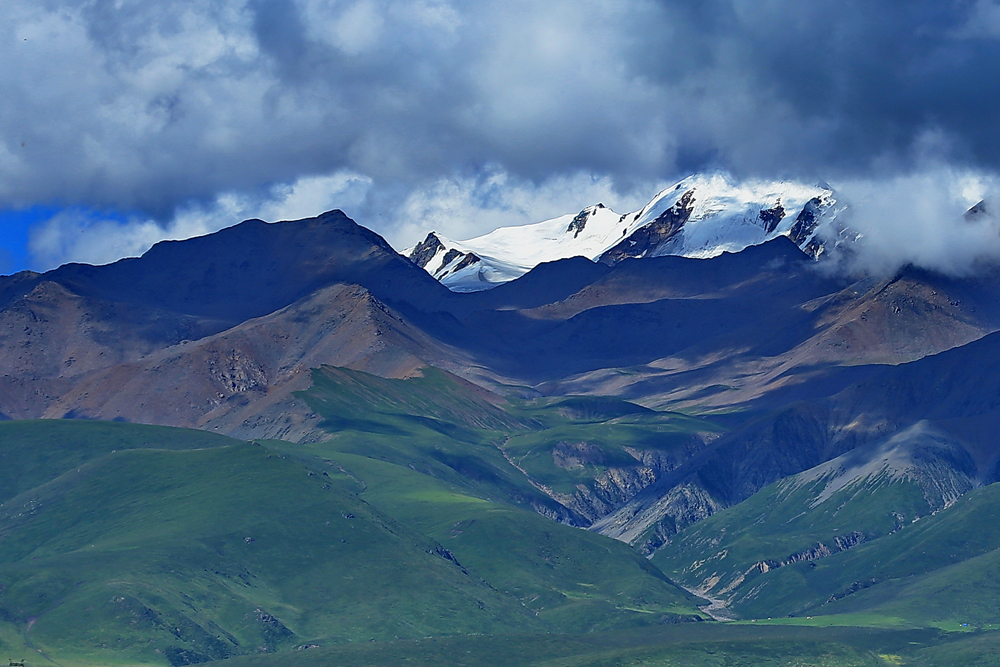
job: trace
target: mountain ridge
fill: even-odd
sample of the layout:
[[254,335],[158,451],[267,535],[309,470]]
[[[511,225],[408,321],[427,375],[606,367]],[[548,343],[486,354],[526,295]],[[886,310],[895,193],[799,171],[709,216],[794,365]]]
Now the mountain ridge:
[[[821,267],[794,239],[799,218],[762,205],[750,221],[763,242],[701,258],[657,253],[697,220],[698,195],[683,190],[631,220],[649,243],[619,248],[608,261],[578,256],[542,262],[494,289],[457,294],[338,211],[296,222],[248,221],[201,239],[158,244],[147,255],[102,267],[76,265],[0,278],[0,417],[47,417],[46,421],[0,423],[0,477],[24,476],[14,496],[0,501],[0,540],[12,536],[0,566],[0,646],[16,635],[65,652],[74,643],[108,659],[117,644],[153,663],[181,664],[266,650],[448,632],[593,631],[663,624],[703,625],[695,598],[675,585],[674,578],[746,616],[814,610],[841,623],[843,614],[894,610],[919,623],[954,623],[958,598],[945,596],[933,615],[915,613],[908,600],[920,590],[947,591],[952,582],[987,582],[995,564],[987,552],[957,549],[945,568],[918,563],[924,523],[945,535],[943,516],[961,517],[960,536],[989,512],[1000,461],[994,437],[999,416],[1000,304],[994,267],[958,279],[907,267],[890,276],[844,276]],[[286,565],[282,549],[299,559],[293,579],[324,570],[328,550],[348,572],[346,603],[333,610],[302,588],[267,578]],[[173,561],[195,554],[189,577],[204,608],[193,613],[157,550],[139,538],[162,531]],[[197,427],[201,436],[178,434],[168,447],[131,452],[126,442],[147,427],[110,421]],[[374,567],[370,585],[391,587],[392,550],[418,570],[380,600],[366,600],[353,574]],[[580,240],[612,211],[595,206],[559,231]],[[897,573],[883,555],[905,541],[911,563]],[[123,586],[101,568],[111,562],[133,570],[134,583]],[[233,498],[261,520],[231,525]],[[65,457],[52,480],[36,479],[46,457]],[[296,501],[305,521],[280,522],[278,510]],[[289,495],[252,487],[256,479],[277,479]],[[91,512],[76,490],[87,500],[105,496],[111,513]],[[195,519],[197,541],[177,537],[185,517]],[[976,609],[976,622],[988,622],[996,594]],[[255,440],[211,447],[214,434]],[[229,520],[219,520],[209,501],[217,492]],[[370,534],[380,553],[364,553],[360,532]],[[857,576],[878,560],[877,582]]]
[[502,227],[478,238],[455,242],[431,231],[423,241],[401,252],[455,292],[487,290],[521,276],[540,263],[579,256],[610,266],[628,258],[674,255],[702,258],[713,257],[725,252],[736,252],[783,235],[813,259],[824,253],[826,243],[836,243],[835,234],[844,230],[836,220],[839,209],[833,191],[826,185],[812,187],[792,182],[735,182],[720,173],[712,176],[693,175],[662,191],[639,210],[621,215],[598,203],[577,213],[518,227]]

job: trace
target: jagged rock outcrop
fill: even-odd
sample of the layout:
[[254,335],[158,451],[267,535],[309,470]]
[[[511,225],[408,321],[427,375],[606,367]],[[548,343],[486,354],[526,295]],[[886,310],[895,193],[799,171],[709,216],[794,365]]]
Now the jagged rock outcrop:
[[614,264],[628,258],[644,257],[658,250],[680,232],[694,211],[695,193],[693,189],[685,192],[676,203],[665,210],[650,223],[642,227],[600,256],[598,261],[605,264]]
[[758,562],[751,568],[763,573],[798,562],[808,562],[829,556],[852,548],[864,542],[867,538],[865,534],[854,530],[851,534],[835,536],[828,544],[821,542],[812,547],[790,555],[781,560],[771,559]]

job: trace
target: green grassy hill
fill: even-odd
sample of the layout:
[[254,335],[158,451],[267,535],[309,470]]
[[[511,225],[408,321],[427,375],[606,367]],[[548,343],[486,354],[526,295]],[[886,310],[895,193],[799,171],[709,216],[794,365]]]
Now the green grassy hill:
[[470,574],[516,600],[537,615],[540,628],[563,632],[578,632],[611,628],[698,620],[697,599],[675,585],[628,545],[593,533],[560,524],[527,510],[472,495],[462,487],[395,465],[355,455],[323,451],[322,446],[312,446],[323,453],[328,465],[345,470],[358,482],[361,499],[445,547]]
[[732,608],[749,617],[783,615],[770,583],[763,594],[759,585],[776,577],[772,572],[799,562],[814,563],[835,553],[857,547],[861,543],[888,535],[907,523],[932,511],[917,484],[905,481],[890,483],[885,480],[847,485],[818,503],[827,484],[825,479],[804,481],[795,476],[767,487],[742,503],[722,511],[680,533],[653,557],[653,562],[675,579],[713,596],[730,600]]
[[[626,402],[584,398],[512,404],[485,401],[479,389],[431,368],[420,379],[386,380],[358,372],[324,368],[314,372],[315,385],[301,396],[326,419],[332,438],[320,442],[297,444],[269,441],[265,443],[317,471],[340,470],[355,480],[358,497],[445,547],[468,571],[531,609],[546,629],[573,632],[698,619],[698,600],[672,582],[628,545],[559,523],[586,523],[586,518],[567,509],[543,490],[544,468],[515,458],[524,446],[537,446],[551,459],[553,445],[565,438],[590,440],[629,467],[642,465],[623,448],[668,448],[706,423],[678,415],[663,415]],[[615,461],[606,460],[597,466],[587,466],[580,478],[591,483]],[[352,419],[354,414],[365,414],[364,424]]]
[[60,475],[92,460],[119,450],[142,449],[185,450],[230,445],[237,441],[211,433],[166,427],[76,420],[38,420],[34,421],[0,421],[0,502],[4,502],[20,493],[56,478]]
[[[698,620],[697,599],[675,585],[626,544],[556,522],[520,505],[542,496],[490,440],[504,431],[460,425],[461,414],[428,417],[456,427],[444,435],[439,424],[374,412],[367,415],[408,432],[406,436],[343,428],[330,440],[305,446],[282,442],[245,443],[190,430],[82,421],[4,422],[0,426],[4,502],[0,505],[0,648],[37,654],[62,664],[188,663],[314,645],[446,635],[577,632]],[[524,420],[500,414],[494,427],[522,429]]]
[[538,627],[533,613],[468,573],[435,543],[375,511],[347,490],[350,483],[341,473],[314,475],[295,462],[254,444],[241,443],[219,448],[183,451],[133,450],[106,455],[0,506],[2,616],[21,631],[25,643],[62,662],[82,660],[186,663],[285,648],[316,639],[335,642],[459,633],[507,632]]
[[762,490],[752,498],[686,530],[652,559],[673,578],[729,600],[731,611],[744,618],[794,617],[844,615],[844,622],[947,627],[992,627],[1000,622],[1000,532],[1000,484],[971,491],[947,507],[933,511],[917,482],[905,481],[850,485],[810,508],[818,494],[815,486],[794,484],[792,478]]
[[402,380],[388,380],[358,371],[326,367],[313,371],[314,386],[298,395],[323,419],[332,439],[324,451],[350,453],[403,466],[438,479],[450,481],[477,495],[533,510],[566,523],[584,527],[665,472],[675,468],[706,445],[700,434],[715,434],[723,429],[710,421],[675,413],[653,411],[623,400],[604,397],[569,397],[508,402],[439,369],[425,368],[423,376]]
[[812,614],[864,613],[905,620],[913,624],[949,626],[995,626],[1000,624],[1000,485],[994,484],[969,493],[950,507],[890,535],[816,563],[816,567],[782,576],[789,583],[781,582],[796,605]]
[[978,489],[957,500],[928,492],[926,480],[884,474],[870,461],[896,460],[897,451],[789,478],[683,532],[651,561],[623,543],[565,524],[586,518],[552,499],[657,461],[668,467],[687,454],[711,423],[606,399],[544,399],[511,404],[437,370],[409,380],[388,380],[344,369],[319,369],[314,387],[302,395],[326,420],[330,438],[301,444],[278,441],[242,442],[201,432],[121,423],[58,421],[0,422],[0,650],[63,666],[102,664],[185,664],[225,658],[266,667],[280,651],[282,662],[357,665],[410,664],[665,665],[824,665],[943,664],[945,643],[977,665],[996,643],[989,632],[958,639],[941,631],[717,624],[696,609],[701,602],[663,573],[730,599],[736,614],[784,623],[968,629],[1000,623],[1000,485]]

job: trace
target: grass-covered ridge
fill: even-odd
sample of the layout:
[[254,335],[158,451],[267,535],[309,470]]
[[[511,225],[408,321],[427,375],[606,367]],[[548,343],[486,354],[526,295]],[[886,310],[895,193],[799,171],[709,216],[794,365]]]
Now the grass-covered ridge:
[[65,420],[38,420],[34,421],[0,421],[0,502],[4,502],[22,492],[39,486],[78,466],[118,450],[143,449],[161,449],[168,450],[210,448],[233,444],[235,440],[211,433],[167,427],[93,421]]
[[[790,478],[688,529],[650,562],[626,544],[565,524],[586,522],[584,503],[614,478],[630,484],[658,464],[670,468],[719,427],[699,418],[650,410],[617,399],[573,397],[507,401],[435,369],[408,380],[389,380],[345,369],[322,368],[303,397],[325,420],[328,436],[307,443],[238,441],[197,431],[90,421],[2,422],[0,434],[0,650],[62,665],[131,664],[177,665],[227,658],[233,663],[369,664],[542,665],[945,665],[946,645],[977,661],[997,644],[989,631],[958,638],[941,630],[991,628],[1000,621],[998,487],[981,488],[933,515],[920,487],[887,477],[826,493],[826,477]],[[697,586],[716,576],[713,595],[728,587],[739,615],[762,622],[719,624],[697,610],[699,601],[669,577]],[[857,541],[816,558],[788,558],[847,537]]]
[[[577,398],[510,403],[491,395],[488,401],[459,379],[429,368],[420,379],[386,380],[358,372],[324,368],[314,372],[315,384],[302,398],[327,421],[331,439],[309,444],[267,443],[318,471],[335,468],[351,475],[362,499],[446,547],[468,570],[531,609],[548,629],[563,631],[593,630],[696,619],[698,600],[672,583],[654,566],[625,544],[552,521],[586,523],[586,518],[554,500],[543,469],[519,457],[520,441],[537,439],[547,442],[543,452],[552,460],[554,447],[564,438],[577,443],[587,439],[609,455],[602,465],[588,468],[581,480],[591,483],[612,464],[639,468],[645,463],[625,450],[630,447],[659,451],[707,426],[701,420],[656,412],[616,399]],[[503,415],[475,423],[464,413],[484,401]],[[385,429],[351,421],[351,414],[379,415]]]
[[[304,646],[462,634],[578,632],[699,620],[698,600],[678,587],[627,545],[541,517],[529,505],[547,497],[507,460],[496,444],[511,433],[539,427],[529,416],[498,417],[488,428],[461,422],[463,409],[477,410],[478,397],[457,396],[447,411],[406,394],[384,400],[385,412],[365,411],[406,434],[339,428],[331,440],[302,446],[283,442],[246,443],[196,431],[89,421],[0,423],[0,450],[8,495],[0,511],[0,648],[47,656],[61,664],[129,663],[180,664]],[[425,419],[410,419],[417,408]],[[459,439],[443,424],[456,426]],[[345,392],[354,401],[361,391]]]
[[770,572],[801,562],[812,568],[822,559],[836,553],[853,549],[864,543],[890,534],[931,511],[918,486],[909,482],[854,484],[842,489],[820,502],[827,480],[821,479],[798,483],[795,477],[770,485],[740,504],[722,511],[688,528],[655,554],[653,561],[684,583],[712,595],[729,599],[733,608],[747,617],[788,614],[783,607],[774,607],[774,587],[768,584],[760,588]]
[[577,396],[508,401],[436,368],[424,369],[422,376],[403,380],[388,380],[358,371],[325,367],[313,371],[314,386],[298,396],[324,419],[323,425],[333,436],[333,447],[338,451],[390,462],[463,485],[479,494],[519,505],[575,525],[588,526],[602,507],[610,506],[652,481],[653,476],[675,467],[705,444],[704,435],[713,436],[723,429],[710,421],[677,413],[654,411],[617,398]]
[[86,661],[190,662],[288,648],[307,641],[341,642],[454,633],[507,632],[535,628],[535,618],[523,607],[467,573],[439,545],[371,508],[348,490],[351,482],[338,472],[315,476],[298,463],[256,444],[242,443],[209,449],[116,451],[41,486],[37,496],[27,493],[0,507],[2,615],[28,645],[64,662],[74,656]]
[[653,559],[663,570],[680,581],[730,601],[730,611],[743,618],[796,616],[797,622],[854,623],[917,627],[931,625],[950,629],[1000,626],[1000,520],[1000,485],[995,484],[971,491],[949,506],[932,512],[917,484],[903,480],[881,484],[848,486],[818,504],[816,485],[799,486],[787,480],[770,486],[744,502],[685,530]]

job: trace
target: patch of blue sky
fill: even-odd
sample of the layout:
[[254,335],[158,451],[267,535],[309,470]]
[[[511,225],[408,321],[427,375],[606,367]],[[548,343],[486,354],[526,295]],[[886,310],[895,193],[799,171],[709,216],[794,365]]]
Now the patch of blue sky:
[[39,265],[41,259],[33,246],[37,244],[39,234],[55,220],[68,218],[73,221],[72,225],[77,234],[85,234],[91,224],[100,221],[113,221],[124,224],[129,218],[114,211],[99,211],[77,208],[69,208],[52,205],[36,205],[27,208],[17,209],[0,209],[0,275],[9,275],[25,270],[44,270],[52,267]]

